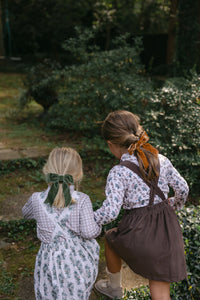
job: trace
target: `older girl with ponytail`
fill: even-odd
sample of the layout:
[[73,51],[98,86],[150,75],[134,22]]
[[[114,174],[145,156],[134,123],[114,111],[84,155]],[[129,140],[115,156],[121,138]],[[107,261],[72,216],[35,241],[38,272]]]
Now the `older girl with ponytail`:
[[[120,163],[112,168],[109,173],[107,180],[106,191],[106,199],[103,203],[102,207],[95,212],[95,219],[98,225],[103,225],[112,221],[118,217],[121,207],[124,209],[124,214],[117,228],[114,228],[108,231],[105,236],[105,251],[107,267],[108,280],[99,280],[95,285],[96,289],[103,294],[112,298],[116,297],[121,298],[123,294],[121,283],[121,258],[125,261],[134,272],[148,279],[150,288],[151,296],[152,300],[170,300],[170,282],[177,282],[182,280],[187,277],[184,253],[184,246],[180,226],[174,210],[182,208],[188,196],[188,186],[186,182],[174,167],[168,158],[158,153],[158,150],[148,143],[149,138],[146,132],[140,124],[139,117],[128,111],[116,111],[109,114],[103,123],[102,128],[102,132],[103,136],[106,141],[111,152],[116,158],[120,159]],[[174,190],[174,197],[168,199],[169,187]]]

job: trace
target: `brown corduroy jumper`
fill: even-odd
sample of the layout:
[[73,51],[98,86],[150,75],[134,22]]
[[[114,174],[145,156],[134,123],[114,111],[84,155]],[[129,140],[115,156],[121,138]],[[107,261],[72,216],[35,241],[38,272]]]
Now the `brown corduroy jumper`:
[[[139,167],[135,164],[129,161],[121,161],[120,164],[130,169],[143,179],[146,184],[150,187],[150,191],[149,206],[126,210],[118,227],[110,230],[106,233],[106,239],[111,247],[128,265],[134,272],[150,280],[173,282],[181,281],[187,277],[186,266],[184,251],[184,246],[181,229],[175,211],[169,204],[163,193],[158,186],[158,179],[150,183],[144,180],[141,174]],[[154,198],[156,194],[162,199],[162,203],[154,204]]]

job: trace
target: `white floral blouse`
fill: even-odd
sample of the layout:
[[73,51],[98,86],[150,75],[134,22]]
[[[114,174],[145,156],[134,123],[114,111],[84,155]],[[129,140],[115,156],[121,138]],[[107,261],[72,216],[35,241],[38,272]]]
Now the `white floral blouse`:
[[[102,207],[95,211],[95,219],[98,225],[102,225],[106,224],[116,219],[119,214],[121,207],[125,209],[130,209],[142,207],[148,205],[149,201],[149,195],[150,189],[138,175],[126,167],[121,165],[116,165],[111,169],[107,178],[107,182],[105,191],[106,195],[106,199],[103,203]],[[169,189],[170,186],[174,191],[174,197],[170,198],[170,205],[179,210],[182,208],[187,199],[189,189],[185,180],[173,166],[169,159],[159,153],[160,169],[160,174],[158,182],[158,186],[163,192],[167,200],[168,197]],[[122,155],[121,160],[125,161],[126,160],[130,161],[138,165],[137,158],[133,155],[126,153]],[[162,201],[157,194],[156,196],[155,194],[154,205]]]

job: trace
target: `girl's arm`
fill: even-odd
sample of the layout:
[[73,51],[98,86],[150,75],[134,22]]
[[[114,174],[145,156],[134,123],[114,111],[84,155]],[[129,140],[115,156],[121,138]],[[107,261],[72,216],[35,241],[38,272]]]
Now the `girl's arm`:
[[33,197],[31,196],[28,201],[24,206],[22,209],[22,213],[24,218],[27,219],[34,219],[33,208],[32,203],[32,199]]
[[100,226],[95,222],[94,218],[94,214],[92,206],[92,204],[89,197],[86,197],[85,200],[82,205],[80,211],[80,235],[84,238],[90,239],[95,238],[101,233],[101,226]]
[[171,197],[169,200],[169,204],[174,208],[177,210],[178,210],[182,209],[187,199],[189,191],[189,188],[187,183],[185,180],[173,166],[171,162],[167,159],[167,163],[166,168],[167,172],[166,173],[166,177],[168,181],[169,186],[173,189],[175,193],[174,197]]
[[112,169],[111,170],[108,176],[107,181],[105,192],[106,194],[106,200],[104,200],[103,205],[97,210],[94,213],[97,224],[103,225],[109,223],[117,218],[120,212],[120,210],[122,206],[125,192],[125,185],[122,177],[117,166]]

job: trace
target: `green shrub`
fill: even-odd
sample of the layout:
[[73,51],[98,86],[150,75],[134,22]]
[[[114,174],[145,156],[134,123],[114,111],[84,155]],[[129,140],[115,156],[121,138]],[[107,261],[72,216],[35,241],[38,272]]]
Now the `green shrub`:
[[153,98],[147,104],[146,109],[141,117],[142,121],[151,139],[152,143],[158,147],[161,153],[167,156],[186,179],[190,186],[191,194],[195,195],[199,195],[200,191],[199,179],[200,177],[200,128],[200,106],[198,103],[200,96],[200,77],[196,74],[192,74],[191,78],[186,79],[182,78],[174,78],[167,80],[162,88],[155,93]]
[[35,220],[32,220],[21,219],[17,220],[5,221],[0,221],[0,230],[2,234],[8,238],[15,241],[23,240],[30,236],[34,238],[36,238],[37,237],[36,232],[36,224]]
[[200,193],[200,188],[198,180],[200,177],[200,157],[199,153],[200,149],[200,107],[199,103],[200,95],[200,79],[198,75],[193,73],[187,78],[172,78],[167,80],[162,87],[156,90],[153,82],[146,77],[143,65],[141,64],[139,56],[142,48],[141,41],[136,39],[134,47],[130,47],[126,41],[127,36],[119,37],[117,41],[113,41],[116,45],[115,49],[108,51],[100,51],[96,48],[89,47],[87,43],[91,44],[92,34],[80,34],[78,38],[71,39],[70,42],[66,42],[66,48],[69,52],[71,44],[71,51],[80,63],[66,68],[62,70],[63,86],[59,94],[59,101],[50,108],[48,115],[48,125],[52,128],[59,128],[60,130],[77,131],[86,137],[85,145],[87,145],[99,153],[103,159],[109,154],[104,142],[99,139],[101,123],[109,112],[114,110],[121,109],[129,110],[140,116],[143,125],[150,137],[151,143],[159,148],[160,152],[168,157],[186,179],[190,187],[191,195],[195,196]]
[[45,162],[45,160],[44,158],[40,158],[36,160],[27,158],[22,158],[24,159],[19,159],[8,161],[1,161],[0,159],[0,176],[4,175],[16,170],[23,169],[41,169],[43,166]]
[[67,67],[62,72],[63,78],[63,91],[59,95],[59,102],[51,107],[48,114],[48,125],[54,128],[58,128],[68,130],[73,130],[84,133],[85,136],[89,137],[100,133],[100,128],[101,122],[110,111],[123,108],[138,113],[144,108],[146,100],[152,96],[152,83],[143,77],[144,68],[140,61],[141,43],[139,39],[135,40],[135,47],[130,47],[126,42],[126,36],[115,41],[116,48],[109,51],[93,51],[90,47],[90,53],[85,45],[87,40],[80,35],[78,40],[71,39],[71,49],[76,55],[77,59],[81,60],[81,64]]
[[148,287],[143,287],[129,291],[125,291],[125,294],[123,298],[125,300],[149,300],[150,298],[150,292]]
[[[104,142],[100,137],[100,129],[102,121],[110,111],[121,109],[129,110],[140,116],[143,125],[150,137],[150,142],[159,149],[160,153],[166,155],[189,183],[191,196],[199,195],[200,191],[199,179],[200,175],[200,99],[200,77],[193,72],[188,78],[172,78],[167,80],[162,87],[156,90],[152,81],[145,76],[145,70],[140,61],[140,54],[142,49],[141,40],[136,38],[134,48],[126,42],[128,36],[121,37],[111,42],[116,48],[108,51],[100,51],[97,47],[92,45],[93,34],[89,31],[79,32],[79,36],[66,41],[64,48],[73,54],[73,60],[77,63],[60,70],[56,70],[46,74],[44,81],[35,73],[36,81],[33,85],[33,89],[44,99],[48,99],[48,93],[45,88],[52,88],[57,94],[57,100],[49,103],[50,107],[46,116],[45,124],[51,128],[78,133],[85,137],[84,150],[94,150],[99,158],[104,161],[111,156]],[[52,84],[55,78],[55,86]]]
[[34,100],[44,108],[45,113],[52,105],[58,101],[58,86],[60,83],[61,79],[58,75],[57,70],[61,67],[56,63],[50,62],[49,60],[45,60],[44,62],[32,67],[27,73],[24,80],[24,89],[21,94],[19,100],[19,104],[21,108],[25,107],[31,100]]
[[[159,149],[160,153],[167,156],[171,160],[173,164],[184,177],[187,181],[190,187],[190,195],[197,196],[200,194],[200,187],[199,183],[200,173],[200,109],[199,101],[200,97],[200,77],[196,74],[192,74],[192,77],[187,79],[183,78],[173,78],[166,81],[162,88],[152,92],[152,96],[147,97],[143,100],[132,102],[135,106],[129,109],[140,116],[141,122],[148,133],[150,137],[150,142]],[[96,137],[91,139],[91,143],[85,141],[85,145],[89,144],[90,149],[99,150],[104,161],[106,156],[110,157],[107,145]],[[121,108],[127,109],[127,107],[121,104]],[[130,103],[131,97],[128,99]],[[113,110],[116,109],[113,105]]]
[[188,279],[183,281],[179,283],[174,283],[171,288],[173,297],[173,299],[184,300],[195,300],[200,299],[200,206],[196,207],[192,206],[186,208],[178,213],[178,215],[181,225],[183,233],[185,247],[186,263],[187,263]]

